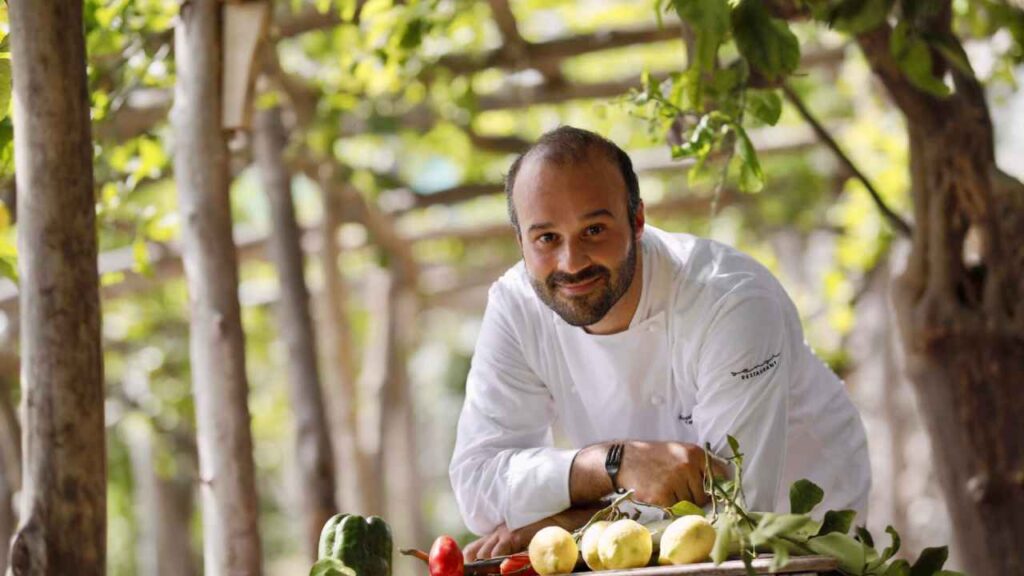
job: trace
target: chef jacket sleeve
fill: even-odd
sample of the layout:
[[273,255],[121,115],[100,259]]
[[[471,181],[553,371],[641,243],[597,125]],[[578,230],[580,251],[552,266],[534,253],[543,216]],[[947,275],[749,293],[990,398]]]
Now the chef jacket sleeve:
[[553,400],[549,390],[526,363],[522,349],[523,339],[530,336],[517,330],[523,323],[512,322],[514,315],[501,289],[494,287],[491,291],[468,377],[465,403],[458,424],[456,444],[449,468],[449,474],[460,512],[467,527],[478,535],[490,533],[503,523],[510,529],[515,529],[552,515],[570,507],[569,472],[577,451],[553,448],[551,425],[554,415]]
[[697,393],[693,416],[702,447],[709,443],[713,452],[723,457],[733,456],[726,435],[734,436],[744,457],[742,484],[747,505],[753,510],[772,511],[779,509],[777,501],[787,447],[787,401],[793,366],[789,333],[778,297],[771,292],[744,290],[742,294],[727,294],[719,300],[701,344],[697,366]]

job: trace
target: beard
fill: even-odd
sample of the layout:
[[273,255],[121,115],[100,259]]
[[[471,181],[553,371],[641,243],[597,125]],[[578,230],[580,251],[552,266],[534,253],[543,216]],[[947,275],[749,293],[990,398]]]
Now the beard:
[[[543,280],[530,276],[530,282],[539,298],[568,324],[578,327],[588,326],[599,322],[629,289],[635,275],[637,260],[636,241],[631,238],[628,253],[613,271],[603,266],[593,265],[573,274],[555,271]],[[559,285],[576,284],[595,278],[602,278],[598,286],[588,293],[576,296],[568,296],[560,292]]]

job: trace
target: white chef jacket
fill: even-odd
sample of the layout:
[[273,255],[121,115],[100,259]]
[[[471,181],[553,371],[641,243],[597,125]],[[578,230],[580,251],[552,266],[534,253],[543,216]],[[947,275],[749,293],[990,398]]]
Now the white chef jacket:
[[[829,509],[856,509],[858,523],[864,522],[871,479],[864,427],[840,380],[813,353],[805,342],[796,308],[773,275],[749,256],[722,244],[685,234],[670,234],[647,225],[642,236],[643,282],[639,306],[627,331],[597,336],[566,323],[537,297],[521,261],[492,285],[470,371],[449,474],[459,508],[468,529],[482,536],[503,523],[512,530],[570,508],[569,471],[579,447],[614,440],[678,441],[710,446],[720,456],[732,455],[725,436],[736,436],[745,459],[743,484],[748,506],[755,510],[788,512],[788,487],[804,477],[821,486],[826,495],[815,516]],[[552,424],[557,420],[574,449],[553,447]]]

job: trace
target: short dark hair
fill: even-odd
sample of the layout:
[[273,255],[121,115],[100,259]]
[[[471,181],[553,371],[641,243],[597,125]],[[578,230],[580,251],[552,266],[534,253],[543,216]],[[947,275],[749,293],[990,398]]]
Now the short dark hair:
[[513,201],[513,189],[518,172],[524,160],[537,155],[543,160],[561,165],[574,165],[586,160],[591,151],[596,151],[617,165],[625,183],[627,195],[627,214],[630,226],[635,226],[635,217],[641,203],[638,180],[630,158],[619,146],[598,134],[587,130],[563,125],[544,134],[531,146],[516,158],[505,178],[505,188],[509,217],[518,236],[519,224]]

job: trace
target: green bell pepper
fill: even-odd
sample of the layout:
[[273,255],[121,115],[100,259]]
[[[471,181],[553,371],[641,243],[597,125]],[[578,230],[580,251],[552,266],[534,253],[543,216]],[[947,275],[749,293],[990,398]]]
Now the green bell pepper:
[[391,576],[392,550],[393,545],[390,528],[384,520],[376,516],[365,518],[357,515],[339,514],[328,520],[321,533],[318,549],[318,558],[334,558],[342,562],[359,576]]

